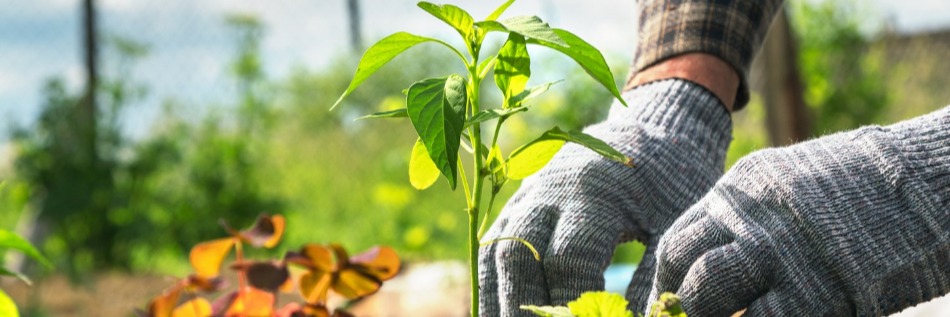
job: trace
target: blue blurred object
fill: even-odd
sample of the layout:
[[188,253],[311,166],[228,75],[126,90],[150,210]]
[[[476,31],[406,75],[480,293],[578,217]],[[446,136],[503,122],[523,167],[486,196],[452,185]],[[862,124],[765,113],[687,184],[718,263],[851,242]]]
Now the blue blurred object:
[[631,279],[637,267],[635,264],[611,264],[606,270],[604,274],[605,280],[605,291],[616,293],[621,295],[625,295],[626,290]]

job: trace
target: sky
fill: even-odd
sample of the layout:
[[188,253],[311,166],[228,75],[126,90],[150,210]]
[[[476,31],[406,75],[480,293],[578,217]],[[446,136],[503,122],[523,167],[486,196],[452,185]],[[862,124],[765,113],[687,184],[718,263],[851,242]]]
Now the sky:
[[[225,104],[233,101],[233,83],[227,75],[226,63],[233,57],[235,34],[224,25],[224,15],[232,13],[248,13],[259,17],[266,27],[262,53],[269,78],[282,78],[297,66],[318,69],[326,66],[337,56],[350,52],[345,0],[175,0],[155,1],[133,0],[97,0],[100,31],[146,42],[150,48],[150,54],[137,64],[133,78],[150,86],[149,97],[125,113],[121,123],[132,138],[146,136],[150,123],[160,111],[163,100],[172,98],[199,114],[206,105]],[[73,91],[81,89],[83,74],[80,35],[80,0],[45,0],[41,1],[19,1],[7,4],[0,15],[0,88],[0,144],[4,140],[10,124],[32,124],[38,115],[42,100],[40,92],[44,82],[53,77],[64,78]],[[505,16],[536,14],[553,26],[570,30],[614,58],[628,59],[636,40],[632,33],[636,24],[635,0],[518,0]],[[454,41],[455,33],[415,6],[415,0],[361,0],[363,36],[367,44],[393,32],[402,30]],[[950,0],[868,0],[859,3],[869,7],[872,18],[889,20],[896,31],[906,33],[950,27]],[[476,18],[486,16],[501,1],[461,0],[451,2],[469,10]]]

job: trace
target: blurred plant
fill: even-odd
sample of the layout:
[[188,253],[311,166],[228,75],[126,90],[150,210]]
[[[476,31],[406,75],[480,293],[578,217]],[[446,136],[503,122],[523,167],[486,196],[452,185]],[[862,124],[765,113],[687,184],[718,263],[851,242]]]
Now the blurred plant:
[[[566,142],[573,142],[584,146],[619,164],[632,165],[630,159],[600,140],[578,131],[565,131],[556,126],[504,158],[498,145],[501,128],[505,120],[530,108],[528,101],[545,92],[557,81],[526,88],[531,72],[527,44],[548,47],[573,59],[592,77],[623,103],[612,75],[604,59],[598,50],[570,32],[552,28],[535,16],[525,16],[496,20],[514,1],[510,0],[504,3],[483,21],[476,22],[467,12],[456,6],[418,2],[419,7],[454,28],[461,36],[471,60],[454,47],[440,40],[401,32],[390,35],[370,47],[363,56],[353,79],[334,107],[381,67],[406,50],[420,43],[433,42],[444,45],[459,57],[467,72],[466,76],[455,74],[445,77],[424,79],[413,84],[405,91],[407,107],[368,115],[362,118],[408,118],[419,136],[410,155],[409,170],[411,186],[421,190],[428,188],[444,175],[453,191],[460,182],[464,190],[469,220],[469,264],[471,272],[472,316],[478,316],[478,269],[477,254],[481,237],[487,227],[493,203],[502,186],[510,179],[522,179],[541,169]],[[500,107],[482,110],[480,83],[493,69],[494,81],[503,95]],[[500,32],[509,36],[498,52],[480,63],[482,43],[488,32]],[[463,162],[459,156],[460,148],[472,154],[473,185],[469,186]],[[490,142],[482,142],[482,124],[492,120],[497,121]],[[484,243],[511,240],[524,244],[539,258],[531,243],[516,237],[501,237]],[[491,187],[487,208],[482,210],[482,195],[487,185]]]
[[882,69],[884,55],[870,48],[869,38],[861,29],[866,23],[866,14],[857,14],[854,1],[827,1],[823,2],[795,1],[790,3],[793,25],[799,39],[799,63],[805,87],[805,99],[815,116],[814,132],[819,135],[829,132],[847,130],[880,121],[890,100],[890,88],[885,85],[885,75]]
[[[32,245],[28,241],[8,230],[0,229],[0,263],[2,265],[3,255],[9,250],[13,250],[18,251],[35,260],[46,268],[52,268],[52,264]],[[0,288],[0,316],[14,317],[18,317],[19,313],[15,304],[4,291]],[[0,277],[5,276],[12,276],[29,285],[32,284],[31,280],[25,275],[14,269],[9,269],[0,265]],[[0,182],[0,191],[5,190],[5,182]]]
[[[327,301],[328,294],[331,289],[345,298],[353,300],[373,294],[381,287],[382,282],[395,276],[400,266],[399,258],[393,250],[387,247],[377,247],[351,258],[340,245],[325,246],[313,244],[305,244],[299,252],[289,252],[280,260],[246,260],[242,247],[246,243],[254,247],[272,248],[278,244],[283,236],[285,221],[282,215],[267,216],[262,214],[251,228],[239,232],[223,224],[231,236],[200,243],[192,248],[189,259],[195,273],[177,282],[151,301],[146,310],[137,312],[141,316],[155,317],[240,316],[263,316],[288,317],[331,316]],[[237,272],[238,285],[236,289],[220,296],[213,303],[196,294],[218,292],[228,287],[220,273],[223,261],[235,249],[235,262],[229,267]],[[293,292],[295,286],[302,298],[302,303],[290,302],[278,309],[277,293],[282,292]],[[338,308],[334,310],[332,316],[343,317],[352,315]],[[291,270],[290,265],[298,267],[303,270]]]

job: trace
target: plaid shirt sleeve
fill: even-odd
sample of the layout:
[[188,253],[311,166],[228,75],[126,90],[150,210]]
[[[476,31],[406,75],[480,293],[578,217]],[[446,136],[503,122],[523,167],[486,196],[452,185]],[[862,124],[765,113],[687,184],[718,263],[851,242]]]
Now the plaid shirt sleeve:
[[752,58],[761,44],[773,17],[782,4],[782,0],[639,0],[639,41],[634,57],[634,63],[631,78],[637,73],[665,59],[686,53],[701,52],[717,56],[733,66],[740,75],[741,80],[735,106],[736,110],[744,107],[749,102],[749,93],[747,77]]

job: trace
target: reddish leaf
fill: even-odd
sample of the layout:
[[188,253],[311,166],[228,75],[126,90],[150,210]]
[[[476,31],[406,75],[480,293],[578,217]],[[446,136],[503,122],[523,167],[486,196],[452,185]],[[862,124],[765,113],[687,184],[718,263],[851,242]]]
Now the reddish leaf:
[[330,250],[323,246],[315,244],[305,244],[299,253],[289,252],[285,255],[285,262],[292,263],[306,267],[311,270],[315,270],[323,272],[329,272],[333,267],[333,257]]
[[174,317],[206,317],[212,315],[211,306],[206,299],[199,297],[184,303],[178,306],[173,312],[171,316]]
[[260,215],[252,227],[239,233],[240,237],[255,247],[260,247],[273,248],[280,240],[284,231],[285,221],[284,217],[281,215],[268,216],[270,215]]
[[189,257],[191,264],[197,275],[202,278],[214,278],[219,274],[221,265],[235,243],[234,238],[224,238],[200,243],[192,248]]
[[400,260],[395,251],[388,247],[384,247],[377,246],[365,252],[350,258],[350,262],[353,266],[357,266],[359,271],[365,274],[368,274],[382,281],[388,280],[398,273],[400,266]]
[[289,273],[286,266],[281,263],[269,262],[246,262],[242,263],[237,263],[231,266],[232,269],[243,271],[250,285],[256,288],[270,292],[276,292],[289,278]]

